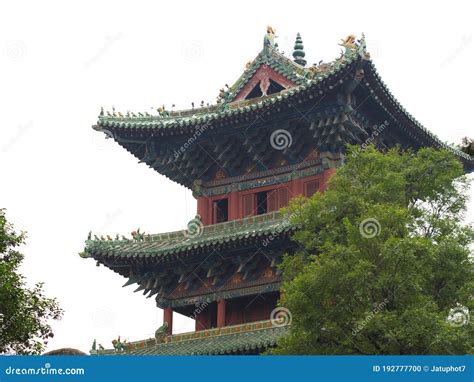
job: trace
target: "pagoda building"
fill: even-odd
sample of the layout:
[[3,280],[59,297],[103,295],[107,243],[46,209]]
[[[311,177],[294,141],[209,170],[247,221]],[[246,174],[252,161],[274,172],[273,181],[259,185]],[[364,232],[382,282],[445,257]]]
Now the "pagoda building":
[[[292,314],[278,306],[281,282],[278,266],[285,254],[292,255],[299,245],[291,240],[292,233],[299,228],[279,212],[295,196],[310,196],[324,189],[334,170],[343,164],[347,144],[373,144],[382,150],[398,145],[403,149],[416,149],[426,146],[444,148],[453,151],[468,172],[474,169],[473,158],[444,144],[411,116],[398,102],[380,78],[366,49],[364,35],[360,40],[351,35],[341,41],[342,53],[337,59],[307,67],[301,35],[297,35],[292,59],[278,50],[273,29],[268,27],[262,50],[233,85],[222,89],[215,105],[197,105],[190,110],[170,111],[161,106],[156,114],[101,112],[94,129],[106,134],[143,163],[172,180],[190,189],[197,200],[197,215],[188,225],[188,230],[156,234],[133,232],[131,237],[101,238],[89,235],[82,257],[91,258],[126,278],[125,286],[133,285],[148,298],[153,298],[164,313],[162,326],[153,338],[129,343],[115,341],[113,350],[97,349],[95,344],[90,354],[166,355],[171,354],[258,354],[273,346],[288,332]],[[195,319],[195,332],[173,334],[173,311]]]

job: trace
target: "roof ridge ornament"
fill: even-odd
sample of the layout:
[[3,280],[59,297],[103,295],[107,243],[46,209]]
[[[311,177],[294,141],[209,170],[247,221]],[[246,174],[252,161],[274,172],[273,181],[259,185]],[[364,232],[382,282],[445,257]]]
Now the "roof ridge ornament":
[[345,49],[341,51],[341,58],[345,58],[347,59],[352,57],[357,54],[366,59],[370,59],[370,55],[366,49],[366,41],[364,33],[362,33],[361,38],[356,40],[356,38],[354,34],[348,35],[345,39],[341,39],[341,43],[338,44]]
[[275,41],[275,40],[277,37],[275,34],[276,30],[271,26],[267,26],[267,32],[264,38],[264,49],[269,48],[276,48],[279,46],[278,45]]
[[305,66],[307,62],[305,58],[304,46],[303,43],[300,33],[298,31],[294,47],[293,53],[292,53],[294,60],[294,62],[304,67]]

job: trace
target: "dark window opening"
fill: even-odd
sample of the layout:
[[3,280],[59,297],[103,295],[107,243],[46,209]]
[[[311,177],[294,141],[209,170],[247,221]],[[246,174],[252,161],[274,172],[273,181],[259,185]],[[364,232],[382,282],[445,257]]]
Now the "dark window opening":
[[267,95],[278,93],[283,90],[286,89],[278,83],[270,79],[270,85],[267,91]]
[[263,94],[260,88],[260,83],[261,82],[257,83],[250,93],[244,98],[246,99],[250,99],[254,98],[261,97]]
[[264,191],[256,194],[257,209],[256,213],[257,215],[264,214],[268,212],[268,191]]
[[221,199],[213,202],[214,212],[214,223],[219,223],[228,221],[228,199]]

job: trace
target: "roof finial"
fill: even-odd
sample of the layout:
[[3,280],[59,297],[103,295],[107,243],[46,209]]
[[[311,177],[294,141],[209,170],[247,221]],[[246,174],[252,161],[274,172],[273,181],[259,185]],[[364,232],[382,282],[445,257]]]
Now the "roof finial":
[[304,57],[305,57],[303,42],[299,32],[297,35],[293,52],[294,62],[302,66],[305,66],[307,62]]
[[277,48],[278,46],[279,45],[275,42],[275,38],[278,36],[275,36],[275,30],[273,27],[269,26],[267,26],[267,32],[264,38],[264,48],[269,48],[267,47],[273,48]]

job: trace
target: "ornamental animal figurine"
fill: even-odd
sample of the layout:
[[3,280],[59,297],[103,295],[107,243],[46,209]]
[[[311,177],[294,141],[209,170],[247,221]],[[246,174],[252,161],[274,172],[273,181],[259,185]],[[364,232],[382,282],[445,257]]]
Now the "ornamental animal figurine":
[[192,188],[193,196],[198,197],[196,196],[201,196],[202,192],[202,186],[201,188],[202,182],[201,180],[194,180],[193,183]]
[[361,37],[362,38],[357,41],[359,48],[359,53],[363,53],[366,52],[366,42],[365,35],[366,34],[362,33]]
[[90,256],[87,252],[83,251],[79,253],[79,256],[82,258],[89,258]]
[[144,239],[145,233],[141,233],[139,228],[135,231],[134,231],[131,233],[133,240],[138,241],[143,241]]
[[160,117],[169,117],[170,115],[170,113],[166,110],[164,105],[163,105],[157,109],[157,111]]
[[155,340],[156,344],[161,343],[165,340],[164,339],[168,333],[168,322],[165,321],[162,326],[159,327],[155,332]]
[[101,344],[99,344],[98,347],[99,347],[99,351],[101,351],[105,350],[104,346]]
[[122,343],[120,336],[117,337],[119,338],[112,340],[113,347],[116,352],[121,352],[125,351],[127,342],[125,339]]
[[331,65],[330,63],[326,63],[321,60],[318,64],[313,64],[309,69],[313,74],[315,76],[319,74],[325,73],[331,70]]
[[339,45],[343,47],[345,51],[341,52],[343,54],[342,55],[346,57],[350,55],[353,51],[357,49],[356,40],[355,36],[354,35],[350,35],[345,38],[346,39],[341,39],[341,43]]
[[267,26],[267,32],[264,38],[264,47],[267,48],[267,47],[272,48],[277,48],[278,46],[279,45],[275,42],[275,38],[277,37],[275,34],[275,29],[270,26]]
[[225,102],[223,103],[230,101],[232,93],[231,95],[231,93],[229,85],[225,84],[225,89],[223,88],[220,89],[218,98],[217,99],[218,102]]

